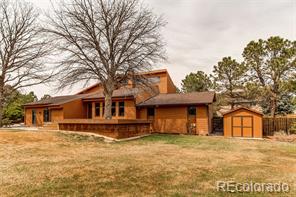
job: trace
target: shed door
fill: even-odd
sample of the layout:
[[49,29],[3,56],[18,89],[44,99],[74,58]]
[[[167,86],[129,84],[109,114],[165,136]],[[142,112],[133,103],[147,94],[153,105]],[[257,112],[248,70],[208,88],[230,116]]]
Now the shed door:
[[235,137],[253,137],[253,116],[233,116],[232,119],[232,136]]

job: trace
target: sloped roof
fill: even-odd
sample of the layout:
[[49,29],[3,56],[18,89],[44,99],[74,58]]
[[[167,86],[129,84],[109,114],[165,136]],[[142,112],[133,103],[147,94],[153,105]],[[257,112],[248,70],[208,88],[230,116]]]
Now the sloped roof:
[[[61,96],[54,97],[39,101],[28,103],[23,106],[41,105],[52,106],[60,105],[79,99],[89,99],[104,98],[104,95],[102,91],[86,94],[73,95]],[[119,89],[114,91],[112,97],[123,97],[134,96],[139,93],[140,90],[137,88],[121,88]]]
[[[125,97],[134,96],[138,94],[140,90],[137,88],[122,88],[115,90],[113,93],[112,97]],[[91,94],[87,95],[89,96],[84,96],[83,99],[89,99],[104,98],[104,96],[103,91],[98,91],[98,92]]]
[[61,105],[74,100],[79,99],[80,99],[86,96],[85,94],[83,95],[73,95],[59,96],[53,97],[43,100],[38,101],[25,104],[24,106],[37,105],[47,105],[51,106],[56,105]]
[[215,100],[215,92],[194,92],[190,93],[181,93],[163,94],[159,94],[137,105],[138,106],[146,106],[165,105],[182,105],[201,104],[209,104],[214,102]]
[[262,115],[264,114],[260,112],[253,109],[248,108],[244,107],[239,107],[237,108],[236,108],[227,112],[223,113],[223,116],[231,113],[242,109],[255,113],[261,115]]

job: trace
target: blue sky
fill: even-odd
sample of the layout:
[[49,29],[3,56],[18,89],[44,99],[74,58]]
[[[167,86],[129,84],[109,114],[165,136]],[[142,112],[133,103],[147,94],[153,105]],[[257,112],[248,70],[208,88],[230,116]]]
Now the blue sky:
[[[166,27],[163,31],[163,35],[167,45],[168,61],[159,64],[154,68],[167,68],[175,84],[180,87],[181,80],[189,73],[201,70],[207,73],[211,72],[214,65],[225,56],[231,56],[237,60],[241,60],[241,54],[244,48],[249,41],[261,38],[266,39],[271,36],[276,35],[292,40],[296,40],[296,0],[144,0],[144,2],[154,9],[156,14],[162,14],[168,23]],[[26,91],[33,90],[39,97],[45,94],[57,95],[75,93],[81,88],[81,84],[69,91],[59,92],[60,93],[53,92],[53,88],[42,85],[31,87],[26,89]],[[43,10],[47,10],[51,8],[50,0],[27,0]]]

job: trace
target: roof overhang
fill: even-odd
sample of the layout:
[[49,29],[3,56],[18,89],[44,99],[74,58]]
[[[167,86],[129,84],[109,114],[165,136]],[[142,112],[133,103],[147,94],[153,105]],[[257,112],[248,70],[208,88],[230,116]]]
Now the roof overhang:
[[[103,101],[106,99],[103,97],[99,97],[97,98],[85,98],[81,100],[84,102],[92,102],[99,101]],[[114,101],[123,100],[133,100],[134,98],[134,96],[127,96],[123,97],[112,97],[113,102]]]
[[169,104],[146,104],[148,105],[142,104],[143,105],[139,104],[138,103],[137,107],[152,107],[167,106],[171,107],[174,106],[196,106],[205,105],[209,105],[213,103],[171,103]]

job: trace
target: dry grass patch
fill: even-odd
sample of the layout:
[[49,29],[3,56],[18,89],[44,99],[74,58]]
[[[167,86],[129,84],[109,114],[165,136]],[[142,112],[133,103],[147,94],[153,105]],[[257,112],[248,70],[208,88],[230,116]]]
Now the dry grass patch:
[[71,134],[44,132],[0,132],[0,175],[1,179],[0,192],[3,196],[109,196],[159,196],[229,196],[229,193],[217,193],[215,189],[216,181],[223,180],[270,182],[276,182],[281,181],[290,183],[293,190],[286,196],[295,196],[296,168],[296,144],[276,142],[228,139],[213,137],[162,135],[154,135],[133,141],[114,143],[104,143],[101,138]]

